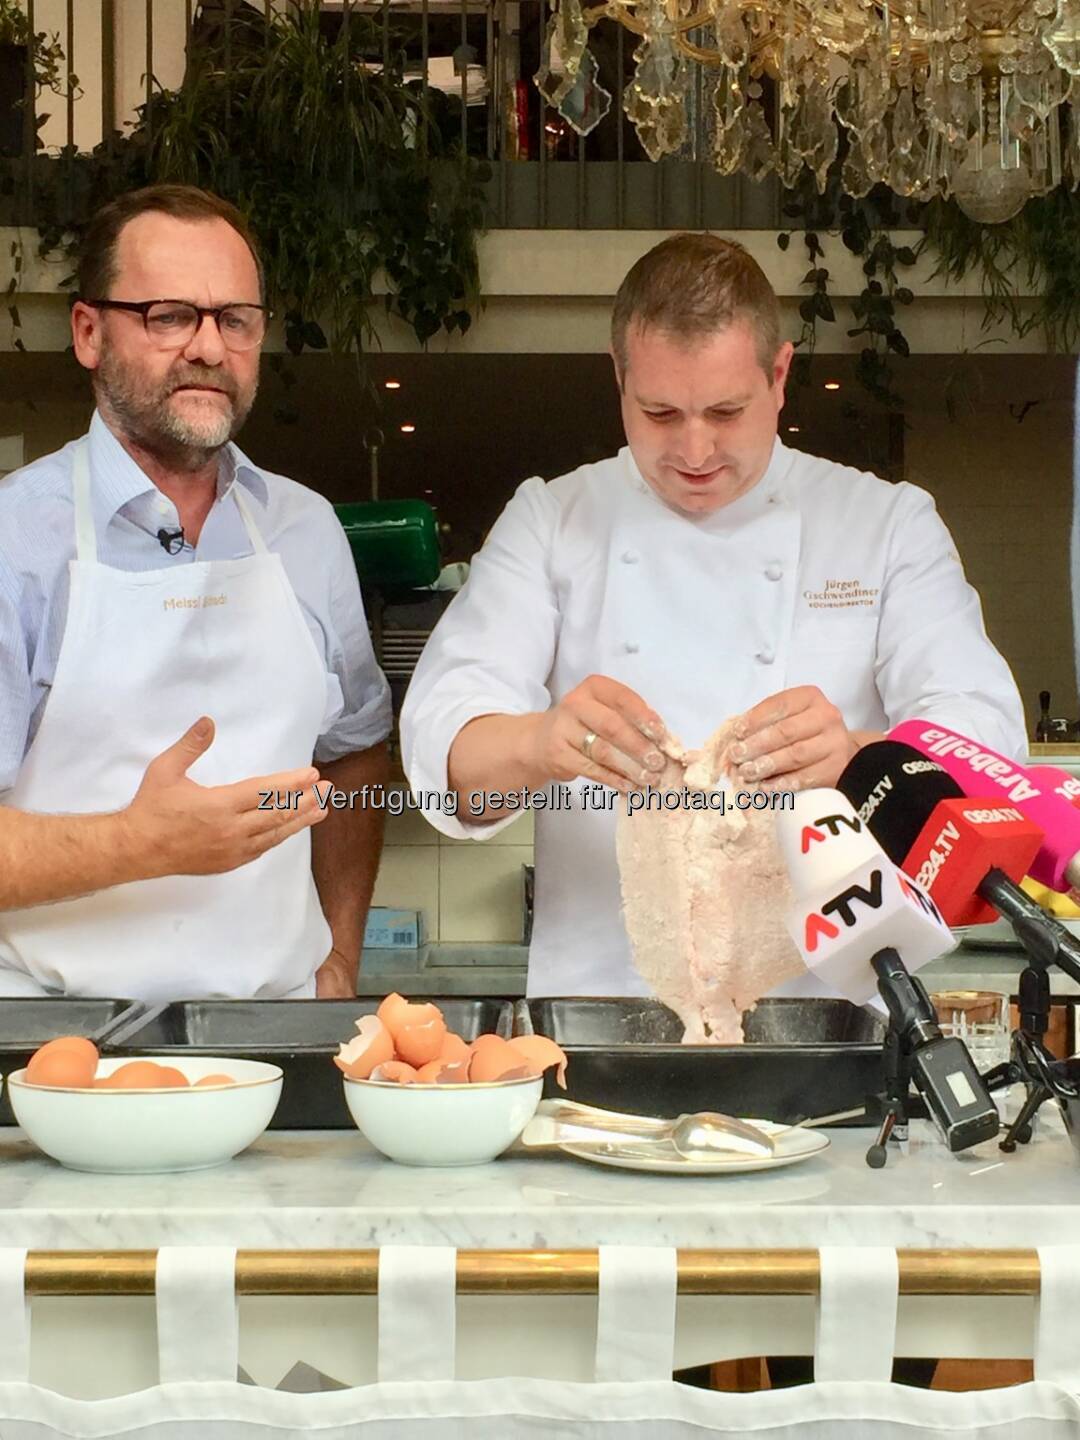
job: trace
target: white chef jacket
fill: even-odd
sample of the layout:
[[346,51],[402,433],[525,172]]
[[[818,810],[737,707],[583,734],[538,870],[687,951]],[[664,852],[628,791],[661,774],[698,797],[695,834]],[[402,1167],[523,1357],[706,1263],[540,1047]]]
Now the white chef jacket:
[[[950,536],[928,493],[790,449],[777,440],[765,475],[751,491],[709,515],[690,518],[664,503],[641,476],[629,449],[546,483],[534,477],[518,487],[473,563],[468,581],[437,626],[418,664],[402,710],[401,731],[405,770],[415,791],[447,789],[447,755],[462,726],[485,713],[523,714],[546,710],[591,674],[608,675],[638,692],[685,744],[698,747],[722,721],[793,685],[817,684],[854,729],[885,730],[905,719],[925,717],[967,733],[1008,756],[1026,751],[1022,704],[1008,666],[986,637],[977,593],[967,584]],[[535,813],[536,886],[529,994],[648,994],[649,988],[634,969],[622,916],[614,838],[615,812],[575,807]],[[487,839],[515,817],[477,825],[463,804],[455,818],[426,806],[427,819],[447,836]]]

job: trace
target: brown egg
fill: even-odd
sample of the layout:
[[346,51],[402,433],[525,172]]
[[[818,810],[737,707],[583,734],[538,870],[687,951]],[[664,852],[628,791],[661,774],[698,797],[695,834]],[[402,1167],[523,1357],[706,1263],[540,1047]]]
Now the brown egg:
[[396,1051],[399,1058],[418,1068],[440,1057],[443,1044],[446,1038],[445,1022],[435,1006],[422,1008],[434,1010],[434,1015],[423,1023],[408,1025],[399,1030],[395,1038]]
[[357,1079],[367,1079],[375,1068],[394,1059],[394,1042],[388,1029],[376,1015],[369,1015],[356,1022],[359,1033],[353,1040],[339,1046],[339,1054],[334,1057],[334,1062],[347,1076]]
[[189,1083],[186,1076],[179,1069],[169,1066],[160,1066],[158,1077],[154,1085],[159,1088],[189,1088]]
[[439,1063],[441,1067],[436,1074],[435,1078],[436,1084],[464,1084],[469,1082],[469,1059],[447,1063],[440,1059]]
[[387,997],[380,1005],[376,1014],[389,1031],[402,1058],[409,1058],[401,1054],[398,1044],[400,1034],[403,1029],[434,1023],[441,1027],[441,1033],[445,1033],[445,1022],[438,1006],[428,1002],[411,1003],[395,992]]
[[138,1060],[124,1064],[107,1076],[95,1081],[95,1088],[126,1089],[141,1089],[158,1088],[163,1084],[160,1077],[164,1068],[154,1062],[143,1060]]
[[472,1044],[469,1068],[469,1081],[479,1083],[490,1083],[507,1077],[509,1072],[522,1069],[525,1063],[521,1054],[513,1050],[507,1042],[495,1034],[480,1035]]
[[421,1067],[417,1072],[417,1082],[422,1084],[447,1083],[463,1084],[468,1082],[468,1061],[448,1062],[440,1056]]
[[[92,1042],[80,1036],[66,1036],[50,1041],[39,1048],[29,1060],[26,1071],[26,1080],[30,1083],[88,1087],[92,1085],[100,1053]],[[46,1078],[50,1076],[66,1075],[80,1077],[75,1079]],[[60,1056],[71,1057],[61,1061]]]
[[471,1057],[470,1045],[460,1036],[453,1032],[447,1032],[441,1046],[438,1058],[448,1064],[452,1063],[467,1062]]
[[237,1083],[233,1077],[225,1074],[211,1074],[193,1082],[193,1088],[203,1087],[215,1085],[229,1085]]
[[414,1067],[402,1061],[392,1060],[379,1065],[371,1072],[370,1079],[378,1081],[388,1081],[403,1084],[414,1084],[418,1078],[418,1074]]
[[31,1071],[28,1067],[25,1077],[28,1083],[43,1086],[89,1088],[93,1085],[96,1062],[89,1060],[82,1052],[61,1047],[41,1057]]
[[376,1011],[376,1015],[393,1035],[403,1022],[404,1014],[408,1008],[409,1002],[397,992],[392,992],[383,999]]
[[565,1075],[567,1063],[567,1055],[553,1040],[541,1035],[513,1037],[507,1044],[525,1059],[537,1074],[553,1066],[557,1066],[557,1082],[561,1088],[566,1089]]

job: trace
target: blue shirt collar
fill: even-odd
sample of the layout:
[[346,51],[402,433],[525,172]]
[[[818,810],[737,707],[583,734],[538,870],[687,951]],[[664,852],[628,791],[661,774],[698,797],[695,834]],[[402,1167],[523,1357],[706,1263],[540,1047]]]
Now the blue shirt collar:
[[[92,499],[96,524],[100,533],[122,507],[139,496],[156,493],[157,487],[130,455],[96,409],[89,428],[89,455],[92,480]],[[269,499],[269,487],[264,475],[235,444],[230,442],[222,451],[218,482],[218,500],[226,497],[237,480],[265,507]]]

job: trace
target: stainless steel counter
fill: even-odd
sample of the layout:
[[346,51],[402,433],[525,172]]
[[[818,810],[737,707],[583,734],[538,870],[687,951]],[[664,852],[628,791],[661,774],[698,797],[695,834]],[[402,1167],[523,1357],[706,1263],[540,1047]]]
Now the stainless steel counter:
[[[525,993],[527,947],[508,944],[430,944],[415,950],[368,950],[363,956],[358,991],[361,996],[380,995],[396,990],[409,996],[441,994],[448,995],[518,997]],[[1021,950],[960,947],[923,968],[919,973],[929,990],[978,989],[1015,993],[1018,977],[1026,962]],[[1080,999],[1080,985],[1054,968],[1050,974],[1053,995]]]

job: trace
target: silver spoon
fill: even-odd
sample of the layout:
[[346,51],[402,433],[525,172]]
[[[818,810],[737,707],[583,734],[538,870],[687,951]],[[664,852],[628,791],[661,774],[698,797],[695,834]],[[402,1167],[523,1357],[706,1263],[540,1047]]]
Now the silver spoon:
[[670,1143],[681,1154],[690,1158],[704,1154],[734,1153],[762,1157],[772,1156],[774,1150],[772,1136],[750,1123],[715,1112],[702,1112],[680,1116],[670,1120],[603,1111],[569,1102],[553,1101],[547,1109],[538,1112],[524,1129],[520,1140],[529,1148],[544,1148],[568,1143],[621,1144],[631,1141]]
[[528,1148],[556,1147],[567,1142],[606,1145],[624,1143],[628,1140],[670,1142],[678,1153],[689,1159],[726,1153],[765,1157],[775,1154],[775,1141],[790,1132],[859,1117],[866,1112],[864,1107],[808,1119],[768,1132],[750,1122],[716,1112],[699,1112],[668,1119],[609,1111],[568,1100],[542,1101],[540,1109],[520,1137]]

